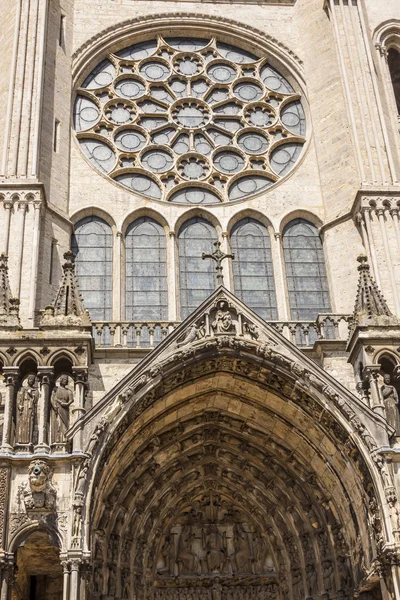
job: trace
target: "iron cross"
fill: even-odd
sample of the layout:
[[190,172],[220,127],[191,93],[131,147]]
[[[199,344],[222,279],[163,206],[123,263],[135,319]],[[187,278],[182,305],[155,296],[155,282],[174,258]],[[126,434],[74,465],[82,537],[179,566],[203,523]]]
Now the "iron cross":
[[223,272],[222,261],[227,258],[234,259],[234,254],[226,254],[220,249],[221,245],[221,241],[214,242],[215,250],[212,254],[208,254],[202,253],[202,259],[210,258],[216,262],[217,280],[217,286],[223,285]]

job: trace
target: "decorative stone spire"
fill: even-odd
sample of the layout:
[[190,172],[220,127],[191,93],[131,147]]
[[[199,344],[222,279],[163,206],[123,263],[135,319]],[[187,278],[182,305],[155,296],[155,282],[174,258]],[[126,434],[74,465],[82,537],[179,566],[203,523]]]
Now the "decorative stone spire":
[[71,327],[90,327],[91,323],[89,313],[85,310],[81,296],[80,296],[78,284],[75,273],[75,256],[71,251],[67,251],[64,255],[65,262],[63,265],[63,275],[56,298],[52,305],[46,306],[43,312],[40,324],[41,327],[62,327],[66,326]]
[[353,317],[353,327],[360,325],[382,325],[398,323],[398,319],[392,314],[384,298],[375,281],[371,276],[369,264],[365,255],[360,255],[357,259],[359,263],[358,269],[359,273],[359,279]]
[[19,306],[20,302],[18,298],[13,298],[11,292],[8,273],[8,258],[3,252],[0,256],[0,328],[16,328],[20,327],[19,314]]

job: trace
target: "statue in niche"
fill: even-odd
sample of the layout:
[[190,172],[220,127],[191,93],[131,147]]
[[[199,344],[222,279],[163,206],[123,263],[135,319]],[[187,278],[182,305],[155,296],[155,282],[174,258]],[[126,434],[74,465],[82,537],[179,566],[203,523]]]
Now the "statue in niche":
[[218,309],[216,313],[213,321],[211,324],[214,333],[236,333],[235,323],[232,317],[231,311],[229,310],[229,306],[227,302],[223,301],[218,303]]
[[234,569],[236,573],[244,573],[242,572],[250,573],[254,572],[254,558],[251,553],[249,542],[249,535],[243,524],[236,523],[233,528],[234,542],[234,546],[235,550],[234,555]]
[[390,425],[395,428],[395,437],[400,436],[400,421],[399,406],[398,408],[399,401],[397,392],[395,388],[391,383],[391,378],[390,374],[384,374],[383,378],[384,382],[381,388],[381,393],[385,408],[386,417],[389,424]]
[[223,572],[227,558],[227,553],[226,534],[221,535],[216,524],[210,524],[207,533],[202,530],[203,546],[206,551],[206,563],[208,572],[215,572],[213,571]]
[[51,424],[52,428],[52,441],[55,443],[65,443],[65,434],[69,427],[70,423],[69,408],[73,401],[74,400],[72,391],[67,387],[68,383],[68,375],[61,375],[58,386],[54,388],[51,398],[52,414]]
[[190,574],[198,572],[198,560],[196,554],[192,550],[193,542],[195,537],[195,533],[191,531],[191,527],[186,525],[183,529],[179,539],[178,547],[177,560],[180,574]]
[[36,425],[37,421],[37,406],[39,395],[36,385],[36,376],[33,374],[29,374],[25,383],[18,392],[17,399],[16,432],[16,441],[20,444],[26,444],[37,443],[37,429]]

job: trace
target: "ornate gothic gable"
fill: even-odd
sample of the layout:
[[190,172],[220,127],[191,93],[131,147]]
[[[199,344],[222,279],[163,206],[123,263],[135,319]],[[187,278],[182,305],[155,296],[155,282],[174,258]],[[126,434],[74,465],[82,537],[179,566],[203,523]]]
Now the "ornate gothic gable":
[[[231,358],[231,368],[236,372],[240,371],[238,355],[251,357],[250,362],[257,362],[261,370],[266,367],[271,375],[271,369],[266,363],[273,365],[273,371],[280,370],[289,374],[297,390],[314,391],[322,406],[329,400],[347,422],[353,421],[352,427],[361,431],[364,425],[383,446],[387,443],[386,422],[381,416],[374,413],[353,394],[309,358],[291,342],[247,307],[222,285],[192,314],[171,333],[143,360],[110,391],[83,419],[82,425],[88,430],[88,423],[111,423],[114,419],[114,413],[119,413],[119,418],[131,410],[136,414],[142,410],[141,405],[146,397],[146,406],[150,402],[148,392],[158,386],[161,395],[193,374],[193,368],[189,366],[208,354],[212,355],[229,354]],[[261,377],[247,367],[246,372],[250,377],[255,376],[259,382]],[[365,424],[356,426],[360,419]]]

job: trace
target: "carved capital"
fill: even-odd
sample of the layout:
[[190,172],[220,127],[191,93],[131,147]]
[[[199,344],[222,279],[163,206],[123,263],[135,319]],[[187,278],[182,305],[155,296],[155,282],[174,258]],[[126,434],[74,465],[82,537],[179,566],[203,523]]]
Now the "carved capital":
[[388,51],[386,47],[381,43],[375,43],[375,47],[376,49],[382,57],[387,58],[388,54]]
[[17,367],[3,367],[3,373],[6,387],[7,386],[16,386],[18,382],[19,376],[19,368]]
[[54,367],[40,367],[39,365],[37,374],[38,380],[41,386],[43,385],[46,386],[50,386],[53,380],[54,374]]
[[88,381],[88,368],[86,367],[72,367],[72,374],[75,384],[81,383],[82,384],[86,385]]

